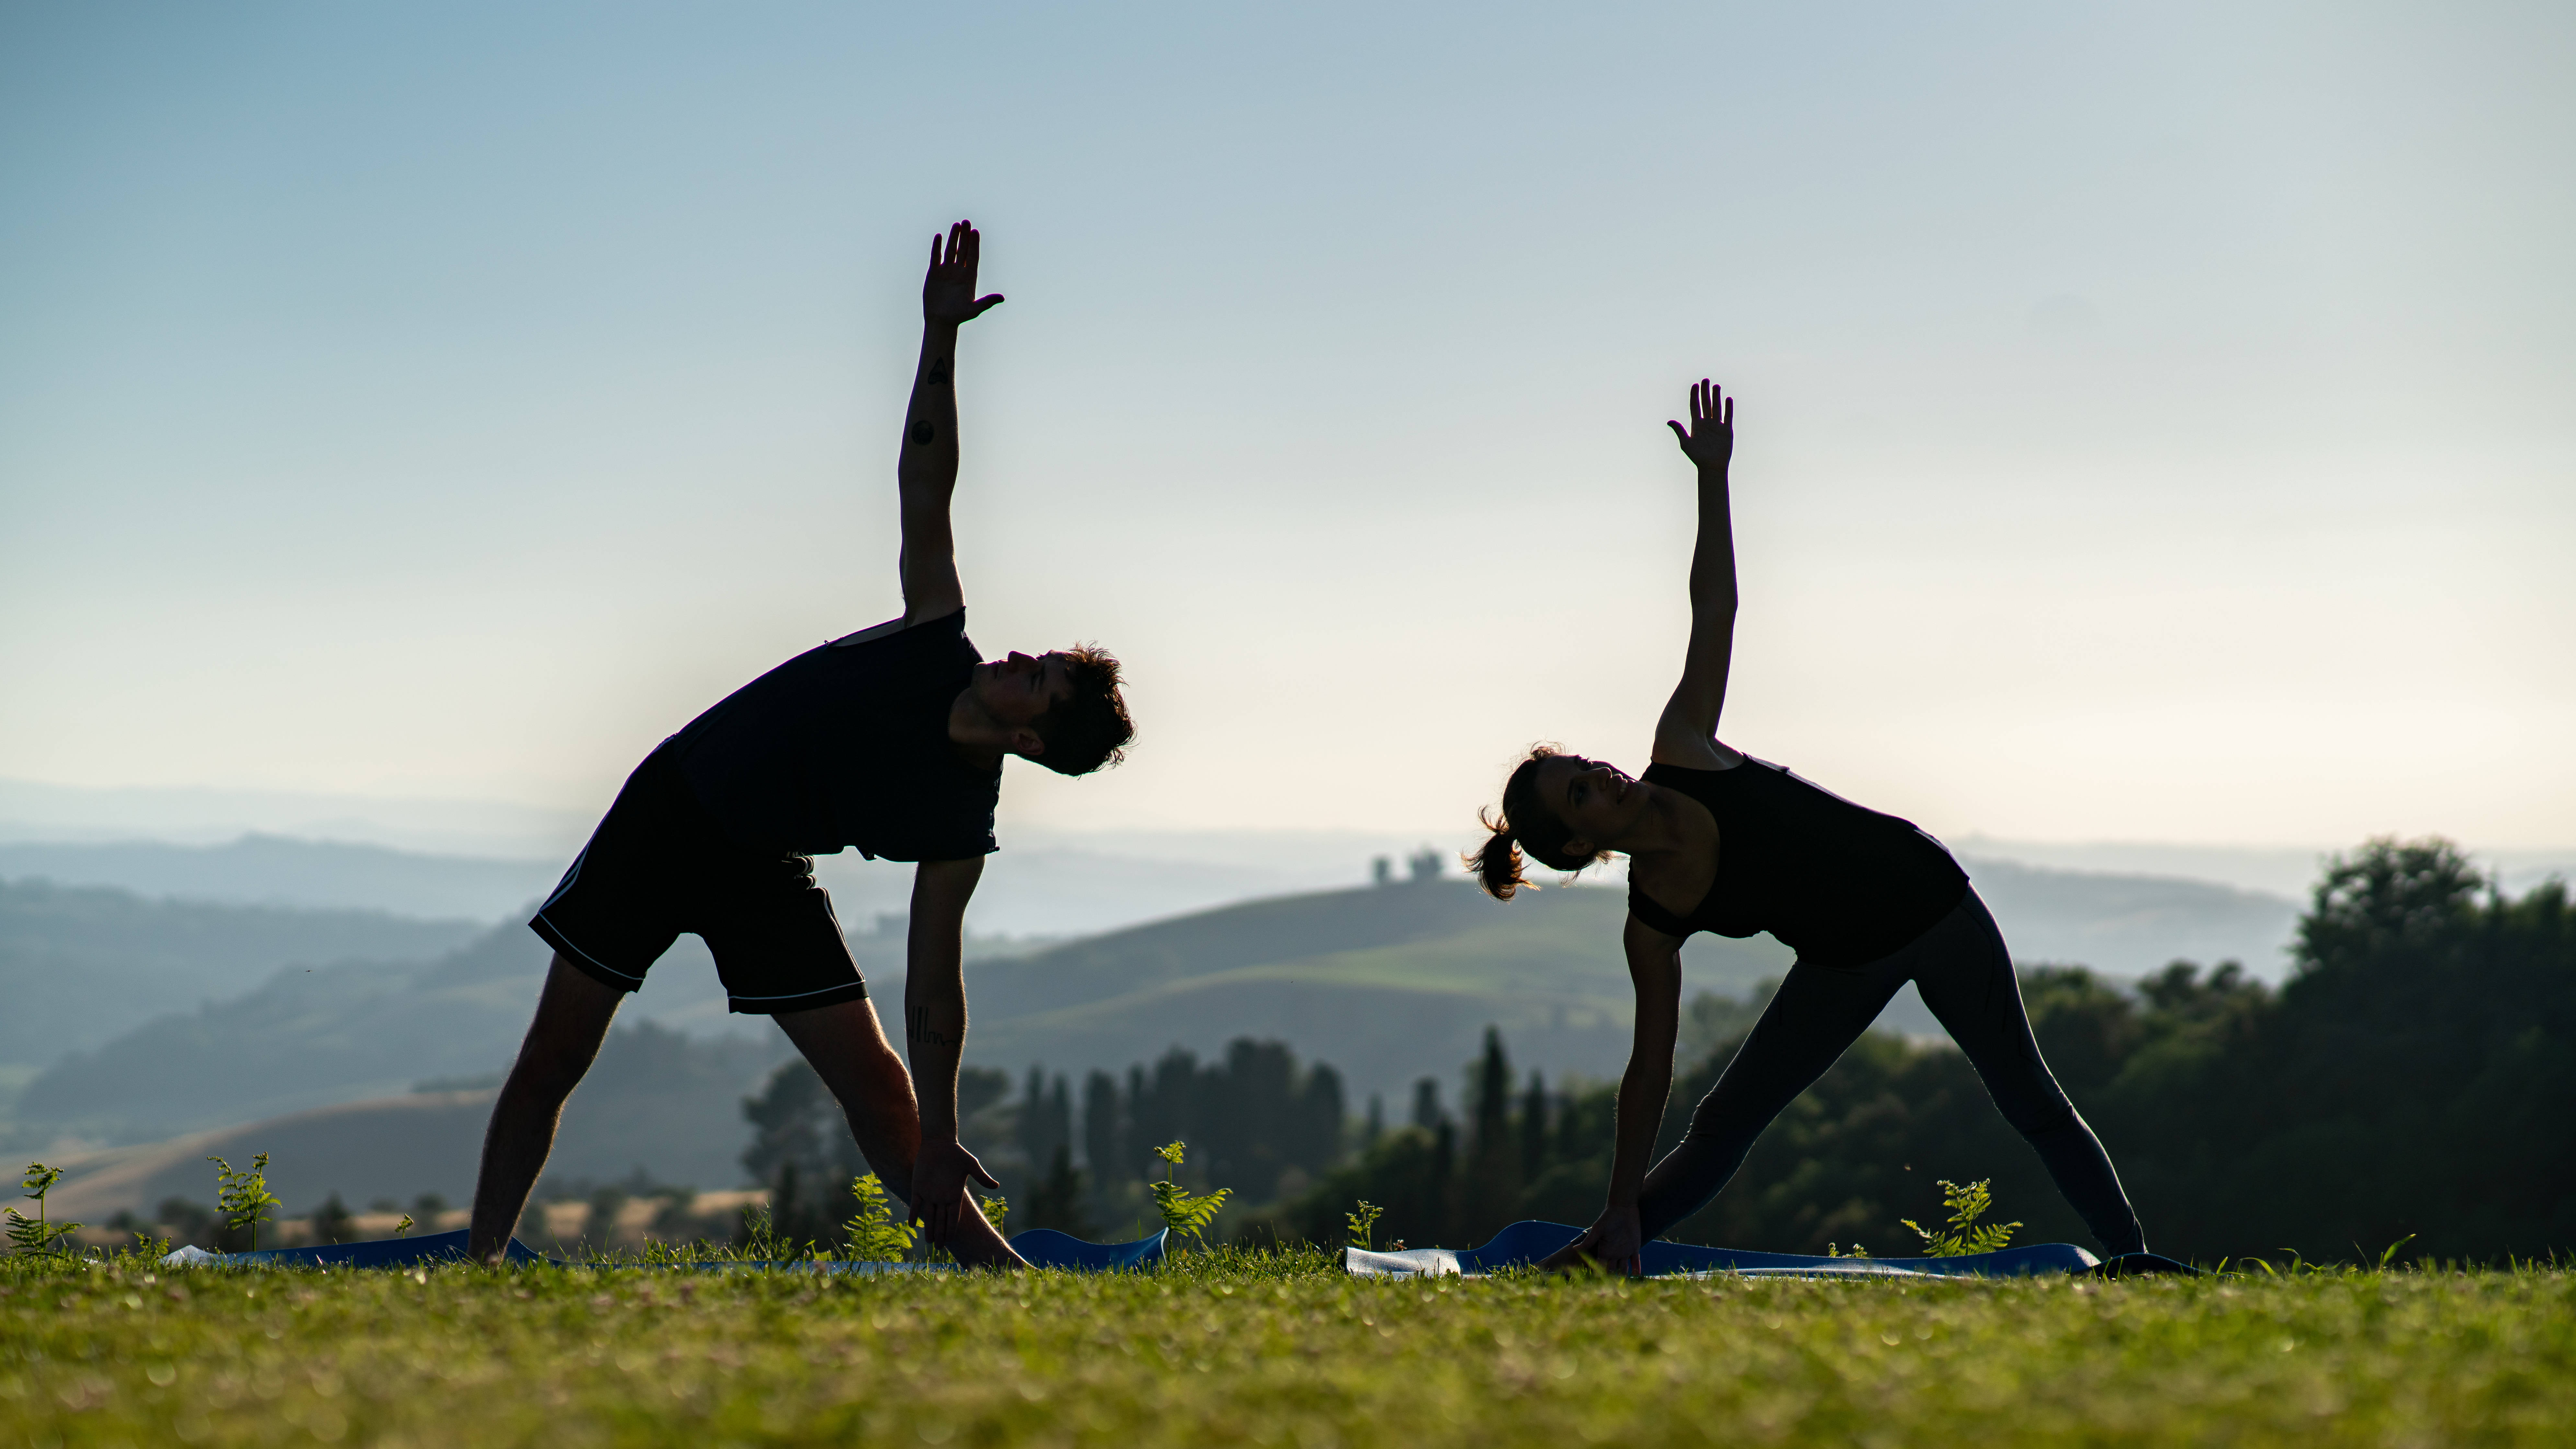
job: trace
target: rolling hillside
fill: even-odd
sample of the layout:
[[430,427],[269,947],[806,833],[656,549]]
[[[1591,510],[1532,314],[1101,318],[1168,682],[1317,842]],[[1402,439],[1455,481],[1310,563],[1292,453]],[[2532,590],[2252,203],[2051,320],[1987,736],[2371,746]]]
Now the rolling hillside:
[[[436,1192],[460,1207],[470,1202],[492,1089],[412,1092],[298,1112],[143,1145],[111,1149],[60,1160],[67,1176],[51,1200],[57,1216],[100,1222],[122,1208],[143,1212],[171,1196],[211,1204],[215,1187],[208,1154],[223,1155],[240,1167],[259,1151],[271,1153],[270,1184],[290,1215],[310,1210],[334,1191],[353,1207],[384,1197],[407,1204],[422,1192]],[[657,1182],[724,1188],[742,1177],[738,1156],[751,1135],[738,1107],[785,1048],[780,1038],[703,1043],[645,1024],[613,1031],[591,1073],[568,1105],[546,1176],[547,1187],[625,1179],[640,1167]]]
[[[1486,1024],[1503,1027],[1518,1061],[1551,1073],[1611,1074],[1624,1062],[1633,1006],[1619,939],[1625,893],[1597,888],[1547,889],[1501,906],[1462,880],[1433,880],[1258,901],[1097,937],[1021,958],[979,962],[970,969],[970,1060],[1014,1070],[1039,1061],[1051,1071],[1118,1070],[1179,1044],[1207,1056],[1238,1035],[1278,1038],[1342,1072],[1355,1103],[1374,1091],[1394,1097],[1424,1073],[1450,1079],[1475,1052]],[[1787,968],[1788,953],[1766,938],[1743,942],[1701,938],[1686,953],[1689,988],[1737,995]]]
[[[527,1024],[550,952],[534,934],[514,923],[485,929],[469,944],[426,964],[362,964],[281,970],[247,994],[155,1019],[93,1049],[66,1057],[27,1083],[14,1104],[18,1141],[68,1134],[95,1141],[130,1143],[404,1092],[423,1079],[486,1078],[508,1067]],[[629,1024],[712,1028],[697,1035],[774,1041],[772,1032],[747,1018],[727,1017],[711,960],[695,937],[683,937],[620,1017]],[[852,943],[863,962],[883,959],[883,938],[860,937]]]
[[2016,961],[2083,964],[2119,976],[2141,976],[2180,958],[2210,963],[2233,958],[2259,978],[2277,981],[2288,972],[2287,949],[2301,907],[2284,896],[2176,877],[2045,869],[2005,861],[1971,858],[1963,862],[2002,927]]
[[279,969],[356,961],[416,961],[454,949],[485,929],[476,921],[411,919],[375,910],[303,910],[148,900],[119,889],[59,886],[42,880],[0,881],[0,1041],[0,1065],[40,1067],[118,1036],[156,1017],[247,991]]
[[64,884],[113,886],[147,896],[232,904],[281,906],[313,910],[382,910],[422,918],[462,918],[485,923],[548,891],[564,867],[560,860],[514,860],[426,854],[364,844],[249,834],[228,843],[197,845],[150,840],[103,842],[0,842],[0,877],[49,879]]

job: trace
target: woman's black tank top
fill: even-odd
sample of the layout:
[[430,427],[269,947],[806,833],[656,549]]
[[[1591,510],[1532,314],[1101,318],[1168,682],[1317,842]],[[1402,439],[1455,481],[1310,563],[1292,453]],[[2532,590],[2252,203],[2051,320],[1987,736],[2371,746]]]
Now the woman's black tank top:
[[1647,768],[1642,780],[1687,795],[1707,807],[1719,827],[1718,870],[1704,897],[1685,916],[1675,916],[1632,883],[1628,897],[1632,915],[1655,930],[1681,938],[1699,930],[1740,939],[1766,930],[1806,961],[1829,966],[1855,966],[1890,954],[1943,919],[1965,895],[1968,877],[1944,847],[1909,822],[1856,805],[1775,764],[1749,757],[1735,769],[1703,770],[1658,763]]

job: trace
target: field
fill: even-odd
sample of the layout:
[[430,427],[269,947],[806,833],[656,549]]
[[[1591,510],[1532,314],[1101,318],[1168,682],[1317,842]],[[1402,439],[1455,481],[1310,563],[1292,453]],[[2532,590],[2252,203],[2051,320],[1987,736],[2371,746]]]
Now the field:
[[330,1274],[0,1262],[0,1443],[35,1447],[143,1444],[772,1444],[1399,1445],[1429,1442],[1879,1444],[2541,1444],[2576,1439],[2576,1275],[2563,1271],[2330,1273],[2133,1282],[1883,1283],[1773,1281],[1350,1280],[1328,1258],[1226,1255],[1129,1277],[689,1275],[597,1269]]

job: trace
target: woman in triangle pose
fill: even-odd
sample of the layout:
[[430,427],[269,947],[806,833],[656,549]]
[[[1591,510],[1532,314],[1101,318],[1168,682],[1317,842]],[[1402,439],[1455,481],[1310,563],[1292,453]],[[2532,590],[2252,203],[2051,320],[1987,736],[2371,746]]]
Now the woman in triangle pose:
[[[1636,992],[1635,1040],[1618,1095],[1614,1162],[1606,1206],[1593,1225],[1546,1266],[1588,1261],[1633,1269],[1642,1245],[1699,1209],[1725,1185],[1767,1124],[1832,1064],[1909,979],[1976,1069],[2005,1117],[2028,1140],[2107,1254],[2143,1255],[2143,1234],[2106,1152],[2055,1081],[2037,1049],[2000,930],[1947,849],[1908,822],[1863,808],[1715,737],[1728,679],[1738,593],[1728,496],[1734,402],[1705,380],[1692,389],[1689,424],[1670,423],[1698,474],[1699,530],[1689,583],[1693,620],[1683,674],[1656,726],[1649,768],[1635,778],[1604,762],[1539,746],[1510,773],[1488,840],[1468,861],[1488,893],[1506,901],[1523,883],[1523,857],[1567,873],[1625,853],[1631,882],[1624,945]],[[1681,991],[1680,947],[1698,930],[1739,938],[1767,931],[1797,952],[1795,965],[1672,1151],[1649,1168],[1648,1157],[1670,1091]]]

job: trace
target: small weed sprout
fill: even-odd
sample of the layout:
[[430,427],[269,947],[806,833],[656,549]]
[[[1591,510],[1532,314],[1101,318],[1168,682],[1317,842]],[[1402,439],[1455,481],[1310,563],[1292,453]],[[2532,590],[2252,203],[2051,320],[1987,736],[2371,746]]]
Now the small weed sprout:
[[32,1161],[23,1176],[24,1196],[37,1204],[38,1214],[31,1220],[13,1206],[7,1209],[7,1235],[14,1251],[24,1254],[47,1254],[56,1250],[56,1245],[81,1227],[80,1223],[51,1224],[47,1218],[46,1196],[63,1174],[63,1170]]
[[1148,1183],[1158,1210],[1169,1231],[1176,1235],[1186,1234],[1197,1241],[1202,1250],[1208,1249],[1203,1233],[1232,1193],[1230,1189],[1220,1188],[1207,1195],[1194,1195],[1175,1181],[1172,1176],[1183,1162],[1185,1143],[1176,1141],[1154,1150],[1167,1163],[1165,1179]]
[[1009,1208],[1007,1198],[999,1194],[978,1199],[978,1207],[983,1216],[998,1235],[1003,1234]]
[[658,1239],[648,1235],[636,1260],[648,1266],[671,1267],[691,1265],[712,1254],[704,1245],[695,1241],[683,1243]]
[[901,1262],[910,1254],[919,1233],[913,1222],[897,1220],[890,1195],[876,1173],[856,1177],[851,1187],[859,1206],[855,1215],[842,1225],[847,1241],[845,1256],[851,1262]]
[[731,1257],[735,1261],[750,1263],[783,1261],[803,1256],[800,1246],[777,1233],[771,1209],[764,1205],[746,1208],[743,1212],[741,1242]]
[[267,1209],[278,1206],[280,1201],[269,1193],[265,1179],[265,1171],[271,1155],[263,1151],[255,1155],[248,1171],[236,1172],[223,1157],[211,1156],[207,1159],[218,1166],[218,1214],[227,1227],[235,1231],[247,1232],[250,1250],[257,1251],[257,1226],[267,1219]]
[[403,1237],[416,1225],[413,1216],[405,1212],[394,1228],[394,1236],[398,1239]]
[[2014,1231],[2024,1225],[2019,1222],[1979,1225],[1977,1221],[1991,1206],[1990,1179],[1963,1186],[1944,1179],[1938,1181],[1949,1216],[1948,1230],[1937,1234],[1908,1219],[1900,1219],[1903,1225],[1917,1233],[1925,1242],[1927,1257],[1958,1257],[1997,1251],[2007,1246]]
[[1863,1244],[1856,1241],[1848,1253],[1840,1252],[1836,1244],[1829,1242],[1827,1256],[1860,1259],[1868,1259],[1871,1255]]
[[1382,1209],[1362,1198],[1357,1202],[1356,1209],[1346,1215],[1346,1228],[1351,1243],[1364,1251],[1372,1250],[1373,1226],[1382,1214]]

